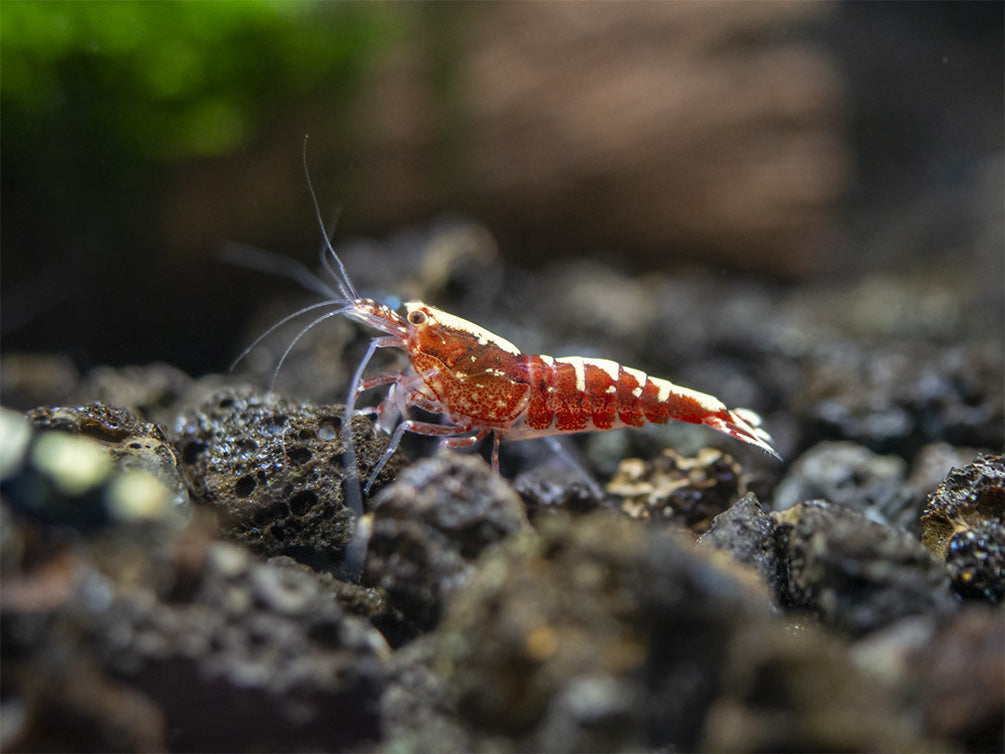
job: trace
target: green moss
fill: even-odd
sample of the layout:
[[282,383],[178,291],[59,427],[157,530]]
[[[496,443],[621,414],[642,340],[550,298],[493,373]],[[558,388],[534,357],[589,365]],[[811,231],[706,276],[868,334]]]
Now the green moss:
[[29,2],[6,0],[0,4],[0,99],[9,136],[38,134],[52,128],[72,129],[120,151],[122,157],[156,162],[232,152],[262,131],[286,105],[316,91],[334,106],[351,94],[359,76],[378,52],[395,40],[408,23],[409,15],[393,11],[388,6],[351,3],[205,1],[201,2]]

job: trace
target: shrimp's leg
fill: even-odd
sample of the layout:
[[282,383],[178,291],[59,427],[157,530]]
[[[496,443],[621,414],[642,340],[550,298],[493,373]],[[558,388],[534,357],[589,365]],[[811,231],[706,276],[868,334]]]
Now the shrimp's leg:
[[424,435],[441,437],[459,435],[471,430],[471,426],[442,425],[412,420],[405,420],[396,428],[387,447],[374,468],[364,488],[364,493],[368,493],[377,476],[396,449],[400,443],[403,435],[406,431]]
[[390,372],[363,379],[360,383],[356,390],[356,399],[362,393],[375,387],[401,380],[404,374],[400,372]]
[[456,437],[445,437],[440,442],[440,448],[452,448],[456,449],[469,447],[484,439],[492,430],[487,428],[483,428],[473,435]]
[[401,392],[398,388],[399,384],[408,378],[403,372],[391,372],[365,379],[359,389],[359,393],[378,386],[390,383],[391,385],[389,392],[377,406],[369,406],[356,410],[357,415],[376,416],[376,426],[387,434],[391,434],[399,416],[404,413],[405,407]]
[[352,431],[352,420],[356,399],[364,382],[362,376],[364,370],[378,348],[400,347],[400,340],[391,336],[385,336],[372,339],[364,356],[354,373],[346,403],[343,419],[343,433],[346,439],[343,462],[350,475],[347,479],[345,502],[357,519],[363,515],[363,503],[359,485],[359,478],[356,460],[355,446]]
[[[489,428],[483,428],[473,435],[458,437],[449,437],[443,438],[440,442],[440,448],[452,448],[456,449],[469,447],[479,442],[489,435],[493,430]],[[496,435],[494,445],[493,455],[492,459],[494,471],[498,471],[498,435]]]
[[483,428],[473,435],[462,437],[452,437],[444,438],[440,443],[440,447],[459,448],[469,447],[484,439],[489,433],[493,433],[492,470],[498,473],[499,469],[499,450],[500,438],[499,433],[489,428]]
[[[353,376],[346,402],[343,420],[343,432],[346,439],[346,448],[343,455],[343,465],[349,472],[345,486],[345,503],[354,514],[356,525],[346,549],[341,570],[341,577],[353,583],[359,583],[369,539],[371,521],[363,516],[363,494],[368,493],[376,472],[370,478],[364,490],[360,491],[360,482],[351,422],[358,396],[362,391],[390,382],[398,382],[401,378],[401,373],[389,373],[365,379],[361,375],[378,348],[400,347],[399,339],[389,336],[372,339]],[[368,408],[365,413],[372,413]]]

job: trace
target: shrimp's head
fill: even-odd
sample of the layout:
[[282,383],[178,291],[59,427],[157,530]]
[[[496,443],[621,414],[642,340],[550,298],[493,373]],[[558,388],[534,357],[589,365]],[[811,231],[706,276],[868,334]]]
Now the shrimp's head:
[[408,343],[407,350],[414,370],[451,415],[462,416],[484,423],[495,423],[510,419],[521,407],[528,389],[519,349],[508,341],[464,319],[420,302],[405,303]]
[[520,356],[520,351],[515,345],[469,321],[420,302],[405,303],[409,353],[435,358],[448,368],[466,370],[465,364],[480,362],[487,358],[499,360],[509,356]]

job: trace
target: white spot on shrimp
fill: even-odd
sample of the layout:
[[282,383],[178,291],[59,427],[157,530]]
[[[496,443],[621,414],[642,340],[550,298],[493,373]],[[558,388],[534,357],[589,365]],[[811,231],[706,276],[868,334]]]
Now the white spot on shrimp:
[[643,386],[648,378],[645,372],[640,370],[627,367],[621,367],[621,373],[629,376],[635,379],[639,386]]
[[585,392],[586,388],[585,367],[583,359],[577,358],[569,359],[573,367],[576,379],[576,389],[580,392]]
[[586,363],[605,372],[610,377],[613,382],[618,382],[620,366],[617,362],[605,359],[585,359]]
[[716,413],[725,409],[726,407],[721,401],[713,396],[690,389],[675,386],[675,391],[677,395],[694,401],[704,409],[710,413]]
[[641,387],[637,387],[632,390],[632,394],[635,398],[639,398],[642,394],[643,393],[643,389]]
[[659,402],[665,402],[670,397],[673,387],[672,383],[665,380],[660,380],[658,379],[653,381],[658,385],[658,393],[657,398]]

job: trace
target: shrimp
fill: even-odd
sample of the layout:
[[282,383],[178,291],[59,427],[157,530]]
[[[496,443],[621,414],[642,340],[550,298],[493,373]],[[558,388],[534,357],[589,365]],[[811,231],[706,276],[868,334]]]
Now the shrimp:
[[407,419],[396,426],[389,444],[374,473],[380,470],[406,432],[442,437],[441,446],[456,448],[472,445],[492,434],[492,468],[499,471],[499,442],[667,422],[672,419],[708,426],[777,456],[758,414],[746,409],[728,409],[720,400],[609,360],[525,354],[508,341],[468,321],[421,302],[405,303],[405,317],[363,298],[346,314],[387,334],[372,341],[378,346],[404,349],[411,366],[406,370],[364,379],[355,387],[354,394],[390,382],[392,390],[376,410],[382,427],[412,406],[445,416],[445,423],[435,424]]
[[[329,317],[343,315],[377,331],[355,372],[346,405],[344,426],[349,427],[357,398],[364,392],[386,384],[391,386],[379,406],[361,411],[376,415],[378,426],[391,434],[390,442],[372,471],[363,492],[367,493],[407,432],[440,438],[441,447],[466,448],[492,436],[491,465],[498,473],[500,442],[674,421],[702,424],[779,457],[757,413],[747,409],[730,409],[717,398],[606,359],[525,354],[509,341],[467,320],[419,301],[405,302],[403,314],[372,299],[360,297],[330,242],[308,174],[306,178],[325,240],[321,260],[338,285],[331,299],[295,312],[274,325],[246,349],[245,354],[277,327],[310,310],[332,307],[304,328],[282,354],[279,366],[303,334]],[[377,349],[396,348],[407,354],[408,367],[363,378],[366,366]],[[442,424],[401,418],[413,406],[443,417]],[[306,275],[321,281],[303,267],[289,275],[304,283]],[[346,463],[356,464],[350,436]],[[361,513],[361,500],[351,506]]]

